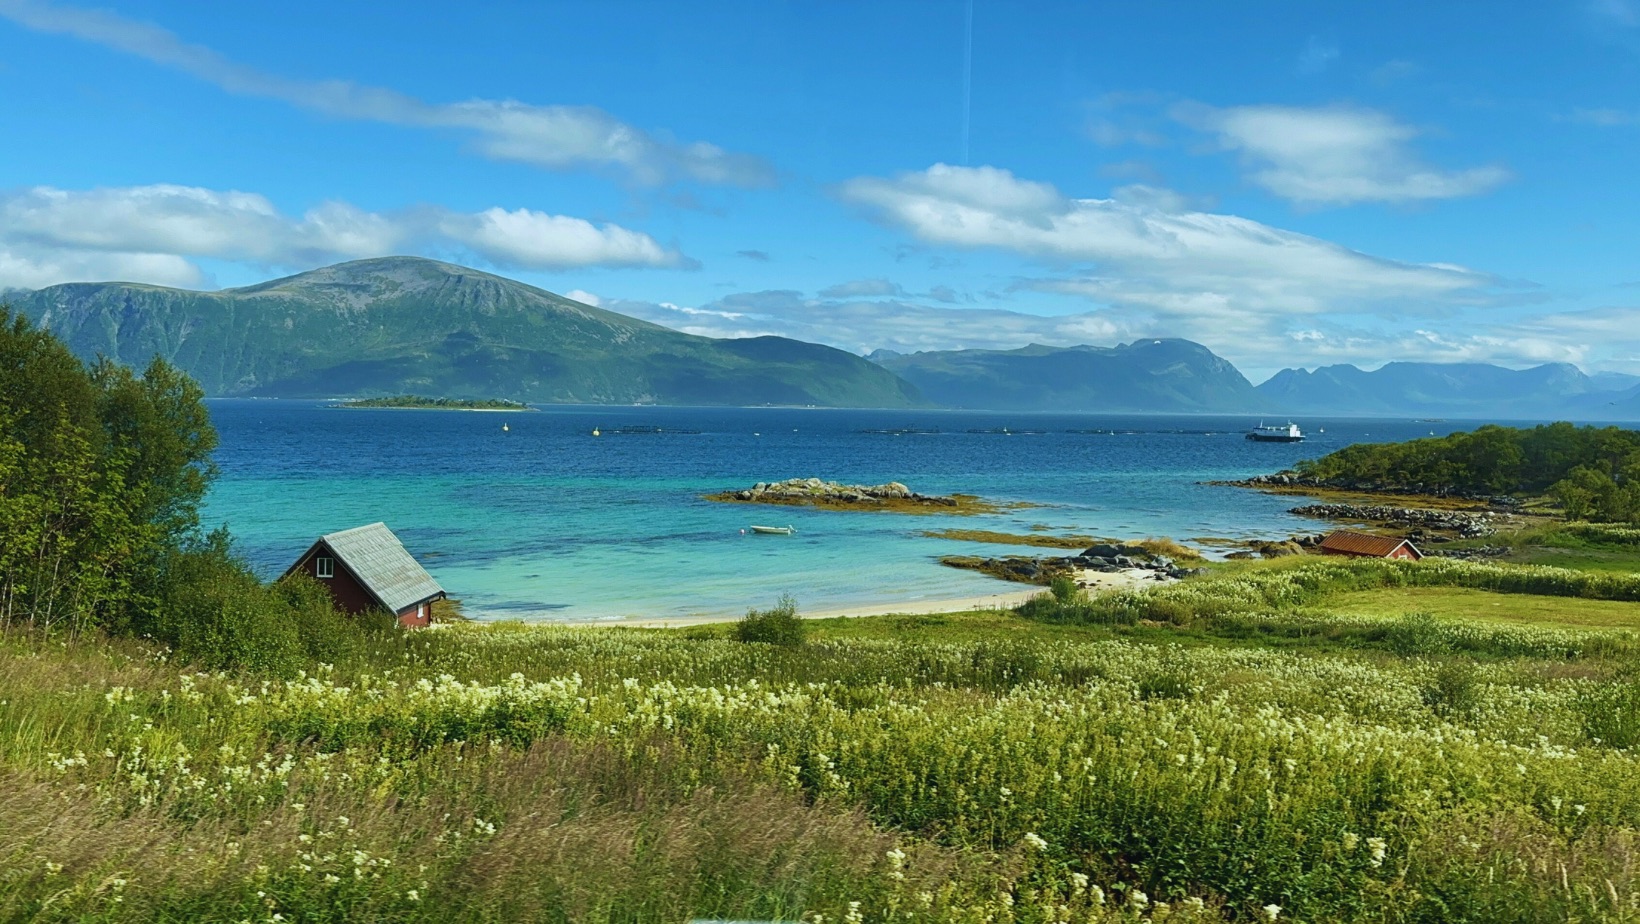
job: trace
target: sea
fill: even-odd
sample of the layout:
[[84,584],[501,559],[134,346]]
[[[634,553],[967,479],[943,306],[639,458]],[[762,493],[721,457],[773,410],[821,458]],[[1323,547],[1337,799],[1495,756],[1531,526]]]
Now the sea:
[[[1474,428],[1480,421],[1297,418],[1309,438],[1298,444],[1251,442],[1243,434],[1260,420],[1244,416],[1045,414],[933,410],[546,406],[526,413],[342,408],[321,401],[214,399],[207,403],[220,438],[217,479],[203,511],[207,526],[227,525],[239,551],[264,578],[276,577],[322,534],[383,520],[473,619],[579,622],[736,615],[792,595],[801,612],[949,599],[1021,589],[984,575],[939,565],[941,556],[1061,553],[925,536],[925,532],[954,529],[1081,534],[1112,539],[1266,539],[1319,530],[1320,523],[1288,513],[1295,499],[1205,483],[1276,471],[1353,443],[1395,441]],[[981,516],[913,515],[710,502],[702,495],[795,476],[871,485],[896,480],[923,494],[965,493],[1016,507]],[[754,535],[751,525],[795,526],[793,535]]]

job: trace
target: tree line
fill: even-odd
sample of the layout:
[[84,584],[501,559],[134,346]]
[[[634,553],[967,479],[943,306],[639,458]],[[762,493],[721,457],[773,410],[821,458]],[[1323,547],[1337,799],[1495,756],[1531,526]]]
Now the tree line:
[[1319,459],[1302,461],[1295,467],[1301,475],[1332,483],[1355,482],[1438,493],[1499,494],[1545,493],[1560,503],[1569,518],[1605,522],[1640,522],[1640,431],[1614,427],[1576,426],[1566,421],[1526,428],[1485,425],[1473,431],[1395,443],[1351,445]]
[[104,358],[87,365],[58,339],[0,304],[0,628],[23,626],[74,634],[96,631],[153,638],[206,665],[289,671],[310,657],[330,656],[362,642],[359,626],[381,624],[379,618],[353,622],[335,611],[325,590],[314,581],[289,580],[265,586],[233,551],[227,531],[203,532],[199,509],[217,471],[211,457],[218,441],[197,383],[157,356],[141,373]]

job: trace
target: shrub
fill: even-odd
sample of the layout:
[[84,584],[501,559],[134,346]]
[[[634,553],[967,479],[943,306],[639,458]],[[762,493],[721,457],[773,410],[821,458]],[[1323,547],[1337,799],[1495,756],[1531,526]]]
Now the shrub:
[[752,608],[735,625],[735,638],[742,642],[759,642],[786,647],[797,647],[803,644],[807,628],[797,611],[795,600],[789,594],[781,596],[773,608],[761,611]]
[[1584,692],[1578,699],[1576,706],[1586,736],[1590,741],[1614,748],[1625,749],[1640,746],[1640,677],[1630,676],[1625,680],[1597,686]]
[[1438,667],[1428,683],[1420,689],[1421,699],[1436,714],[1444,718],[1467,718],[1473,716],[1480,706],[1481,698],[1481,686],[1476,677],[1476,671],[1473,663],[1465,661],[1447,661]]
[[1432,614],[1425,612],[1407,613],[1389,625],[1385,631],[1385,640],[1393,652],[1407,656],[1428,655],[1444,652],[1450,647],[1439,620]]
[[974,648],[969,659],[974,678],[979,683],[992,685],[1011,686],[1027,682],[1037,677],[1043,663],[1040,651],[1036,646],[1005,641],[981,641]]
[[352,616],[338,611],[328,590],[316,579],[303,573],[295,573],[274,584],[271,591],[284,610],[284,619],[294,623],[303,653],[310,659],[331,663],[350,660],[363,654],[372,641],[399,631],[397,621],[392,613],[377,607]]
[[1086,597],[1085,593],[1072,578],[1064,575],[1054,577],[1050,585],[1050,591],[1055,601],[1062,605],[1072,604]]
[[226,534],[219,531],[205,540],[168,553],[163,567],[156,614],[142,626],[155,638],[172,646],[179,658],[213,669],[239,669],[285,675],[296,672],[305,656],[300,630],[281,596],[257,580],[246,565],[231,553]]

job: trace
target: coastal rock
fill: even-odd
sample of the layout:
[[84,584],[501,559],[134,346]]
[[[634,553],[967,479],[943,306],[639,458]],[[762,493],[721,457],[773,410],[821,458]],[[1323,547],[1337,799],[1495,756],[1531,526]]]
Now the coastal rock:
[[1290,540],[1274,542],[1257,542],[1252,550],[1262,557],[1267,559],[1283,557],[1304,553],[1304,548],[1296,542]]
[[1124,544],[1110,543],[1098,543],[1088,548],[1082,553],[1082,557],[1114,559],[1122,556],[1133,557],[1148,557],[1149,553],[1142,547]]
[[1426,554],[1439,557],[1467,560],[1483,560],[1500,557],[1508,554],[1512,550],[1506,546],[1482,546],[1471,548],[1433,551]]
[[990,512],[998,508],[968,495],[939,496],[918,494],[898,481],[877,485],[852,485],[810,477],[770,482],[758,482],[749,489],[730,490],[707,496],[710,500],[796,505],[835,506],[856,509],[915,511],[930,508],[951,508],[958,513],[975,513]]
[[[1475,513],[1460,511],[1431,510],[1380,505],[1363,505],[1339,503],[1321,503],[1292,508],[1289,512],[1297,515],[1336,520],[1354,520],[1387,523],[1427,530],[1438,530],[1455,533],[1461,538],[1483,538],[1494,534],[1496,530],[1494,523],[1512,519],[1507,515],[1496,515],[1490,512]],[[1426,533],[1422,538],[1427,541],[1434,538]]]
[[[1165,581],[1206,573],[1206,569],[1181,569],[1169,558],[1153,555],[1140,547],[1101,542],[1089,548],[1089,552],[1113,552],[1108,555],[1091,555],[1087,553],[1071,557],[1052,557],[1032,558],[1021,556],[990,558],[971,556],[946,556],[939,560],[947,566],[979,571],[1002,579],[1048,586],[1058,577],[1075,577],[1078,572],[1094,571],[1108,573],[1139,570],[1150,572],[1148,578]],[[1119,553],[1119,548],[1131,551],[1134,555]]]

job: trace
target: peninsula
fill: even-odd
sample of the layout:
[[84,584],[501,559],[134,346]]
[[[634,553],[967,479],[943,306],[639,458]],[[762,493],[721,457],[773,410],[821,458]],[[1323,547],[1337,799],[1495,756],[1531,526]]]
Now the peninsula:
[[433,410],[497,411],[515,412],[536,410],[527,404],[507,399],[471,399],[401,395],[385,397],[353,399],[330,406],[345,409],[400,409]]

